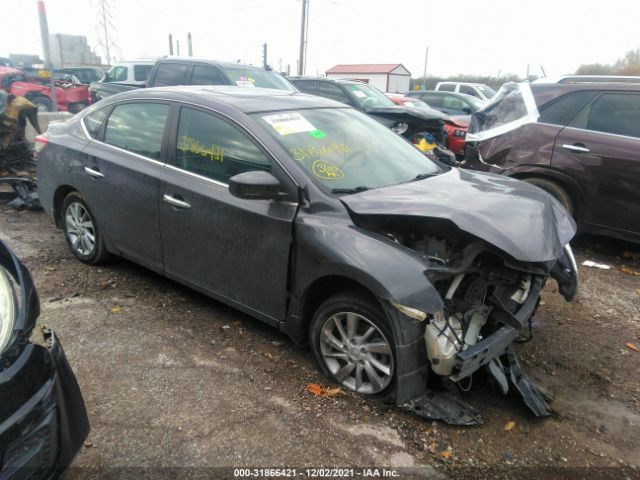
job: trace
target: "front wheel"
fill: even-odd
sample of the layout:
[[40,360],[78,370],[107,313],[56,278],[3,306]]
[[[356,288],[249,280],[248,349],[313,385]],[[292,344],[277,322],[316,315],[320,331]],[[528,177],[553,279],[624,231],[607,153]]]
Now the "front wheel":
[[553,181],[536,177],[530,177],[528,178],[521,179],[544,190],[558,200],[565,208],[571,216],[574,216],[574,206],[571,198],[565,189]]
[[109,255],[105,247],[103,238],[97,224],[94,216],[86,203],[80,194],[76,192],[72,192],[64,199],[62,210],[62,223],[65,236],[68,245],[74,256],[84,263],[91,264],[98,264],[108,259]]
[[324,374],[344,387],[364,395],[381,396],[388,394],[395,386],[395,349],[386,319],[379,306],[362,295],[345,293],[336,295],[328,299],[318,308],[311,322],[310,333],[311,348],[316,361]]

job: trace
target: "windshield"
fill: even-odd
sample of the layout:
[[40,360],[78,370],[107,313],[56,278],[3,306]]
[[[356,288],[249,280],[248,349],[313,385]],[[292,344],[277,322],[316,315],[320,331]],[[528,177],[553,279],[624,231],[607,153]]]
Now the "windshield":
[[464,95],[464,99],[467,103],[471,105],[473,111],[476,111],[484,107],[485,104],[486,103],[476,97],[471,96],[471,95],[462,94],[460,95]]
[[385,126],[365,115],[352,109],[315,109],[308,110],[253,114],[269,134],[289,152],[293,160],[298,161],[313,181],[334,193],[350,193],[402,183],[441,173],[441,169],[411,144]]
[[384,94],[375,88],[365,84],[344,84],[344,86],[358,105],[362,108],[395,106],[395,104]]
[[253,68],[246,68],[240,64],[236,67],[223,66],[224,71],[230,80],[235,84],[239,86],[250,87],[255,87],[275,89],[289,91],[293,92],[297,91],[289,81],[276,72]]
[[477,86],[478,90],[487,98],[490,99],[494,97],[496,93],[493,89],[487,86]]

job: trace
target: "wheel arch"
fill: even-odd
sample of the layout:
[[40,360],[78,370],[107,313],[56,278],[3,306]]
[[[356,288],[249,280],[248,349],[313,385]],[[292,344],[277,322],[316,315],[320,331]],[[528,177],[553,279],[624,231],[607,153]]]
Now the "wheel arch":
[[64,184],[57,187],[54,193],[53,198],[53,217],[56,227],[61,228],[62,226],[62,207],[64,200],[70,193],[75,192],[79,193],[77,189],[69,185]]

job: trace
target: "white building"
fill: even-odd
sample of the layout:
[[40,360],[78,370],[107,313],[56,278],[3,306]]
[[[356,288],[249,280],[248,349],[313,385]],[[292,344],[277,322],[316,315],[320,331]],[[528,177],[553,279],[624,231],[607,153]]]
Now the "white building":
[[411,73],[401,64],[345,64],[341,65],[337,65],[326,71],[326,76],[330,78],[359,80],[368,83],[384,92],[393,93],[402,93],[410,90],[410,83]]

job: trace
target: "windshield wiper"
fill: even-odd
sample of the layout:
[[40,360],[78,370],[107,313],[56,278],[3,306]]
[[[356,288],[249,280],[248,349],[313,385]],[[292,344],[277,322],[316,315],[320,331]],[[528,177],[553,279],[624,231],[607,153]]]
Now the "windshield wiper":
[[331,189],[331,193],[336,194],[349,194],[361,192],[369,190],[369,187],[363,186],[356,186],[358,187],[348,188],[335,188]]
[[421,173],[415,176],[410,182],[423,180],[427,178],[433,177],[438,175],[442,172],[433,172],[431,173]]

